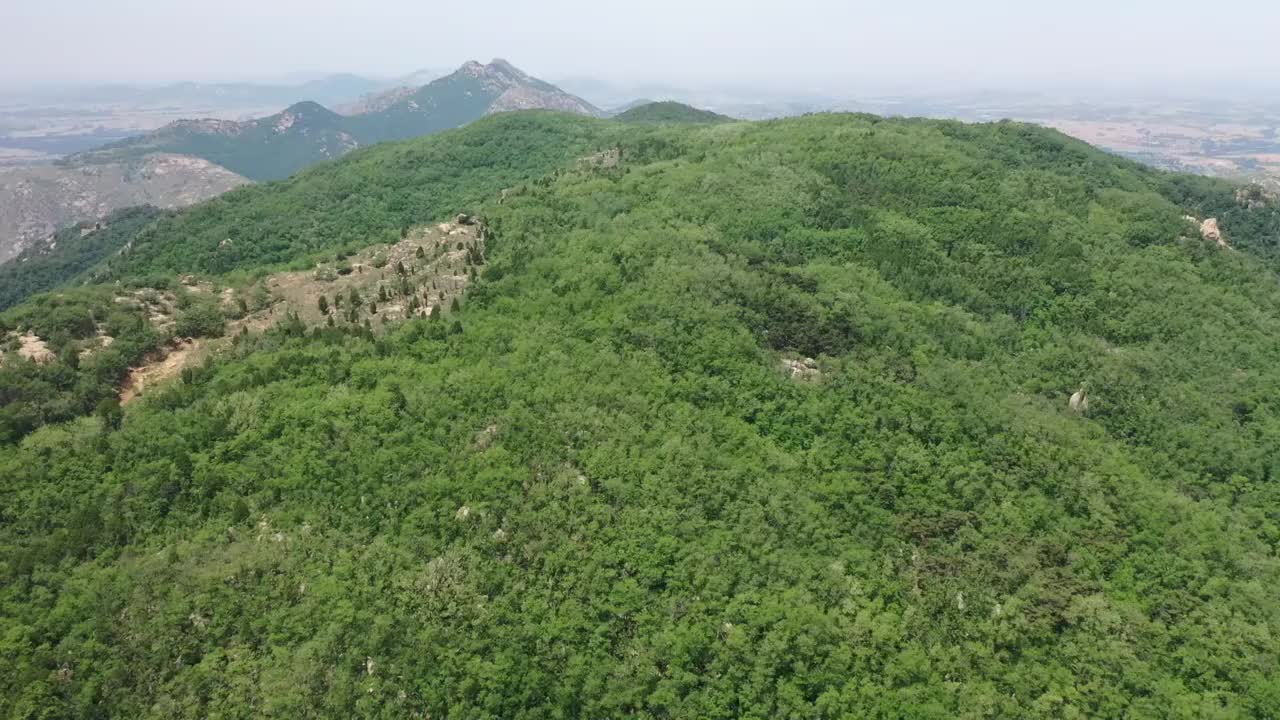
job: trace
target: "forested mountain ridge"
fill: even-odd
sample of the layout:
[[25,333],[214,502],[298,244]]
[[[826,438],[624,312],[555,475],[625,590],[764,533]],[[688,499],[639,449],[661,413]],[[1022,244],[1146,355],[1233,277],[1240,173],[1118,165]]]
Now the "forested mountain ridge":
[[[152,224],[101,273],[122,282],[177,271],[239,276],[402,234],[406,226],[474,211],[493,232],[477,282],[449,321],[411,320],[379,338],[358,329],[252,333],[169,389],[127,408],[38,429],[0,454],[0,643],[0,714],[87,717],[822,717],[1265,717],[1280,706],[1280,603],[1272,589],[1280,579],[1280,420],[1271,400],[1280,388],[1276,208],[1239,203],[1232,184],[1153,171],[1036,127],[826,115],[764,123],[627,125],[539,112],[496,116],[446,135],[366,149],[278,184],[248,188]],[[53,294],[2,315],[17,331],[40,319]],[[1205,239],[1187,218],[1217,217],[1230,249]]]
[[426,135],[461,126],[495,112],[524,109],[551,109],[598,116],[599,111],[584,101],[528,75],[501,59],[486,65],[469,61],[454,73],[431,82],[407,95],[401,90],[392,91],[394,100],[384,105],[375,98],[368,102],[377,110],[347,117],[338,114],[314,102],[300,102],[275,115],[244,122],[221,120],[182,120],[149,134],[116,142],[102,148],[72,155],[65,162],[72,166],[116,161],[158,151],[201,157],[257,181],[282,179],[310,165],[345,154],[357,147]]
[[661,102],[645,102],[632,106],[613,116],[617,120],[623,122],[664,122],[686,123],[727,122],[734,119],[711,111],[699,109],[679,102],[663,101]]

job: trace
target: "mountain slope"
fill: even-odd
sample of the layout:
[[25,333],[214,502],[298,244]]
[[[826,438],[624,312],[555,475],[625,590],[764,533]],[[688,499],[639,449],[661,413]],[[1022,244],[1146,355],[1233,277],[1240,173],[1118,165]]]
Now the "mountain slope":
[[158,153],[131,159],[77,167],[47,166],[0,170],[0,262],[11,259],[23,251],[48,240],[57,229],[77,223],[95,221],[120,208],[146,204],[167,208],[189,205],[247,183],[246,179],[210,162],[197,158]]
[[[182,213],[115,266],[122,280],[164,270],[243,271],[341,248],[377,227],[398,238],[408,217],[480,210],[491,232],[476,285],[446,319],[411,321],[380,336],[360,328],[377,320],[365,297],[358,322],[308,333],[285,317],[276,331],[246,336],[162,394],[36,433],[0,451],[0,659],[0,715],[93,717],[999,717],[1267,717],[1280,701],[1280,559],[1280,409],[1280,287],[1276,274],[1277,208],[1240,205],[1231,184],[1152,171],[1037,127],[825,115],[766,123],[631,125],[549,114],[502,114],[445,136],[380,147]],[[44,331],[73,314],[53,294],[2,316],[18,332]],[[1233,251],[1206,240],[1183,215],[1217,216]],[[255,228],[222,247],[208,242],[248,219],[305,217]],[[1090,408],[1076,412],[1067,399],[1084,385]],[[333,203],[358,188],[375,200]]]
[[614,116],[616,120],[623,122],[640,123],[711,123],[732,121],[734,119],[711,111],[698,109],[682,103],[667,101],[642,103],[625,109]]
[[557,170],[571,167],[576,159],[604,147],[608,127],[583,117],[525,113],[487,117],[460,131],[451,131],[405,143],[386,144],[358,150],[339,163],[315,166],[277,185],[249,187],[161,221],[138,235],[129,253],[111,262],[110,277],[120,279],[156,273],[191,272],[215,273],[285,264],[335,250],[356,250],[372,243],[395,241],[405,227],[444,219],[461,210],[478,207],[508,188],[521,187]]
[[320,160],[341,156],[358,146],[359,142],[343,126],[343,118],[314,102],[300,102],[272,116],[244,122],[217,120],[178,121],[147,135],[131,138],[70,157],[66,163],[73,167],[139,157],[158,152],[167,152],[198,157],[254,180],[266,180],[284,177]]
[[143,230],[165,214],[161,209],[143,205],[116,210],[101,220],[76,224],[57,231],[47,243],[37,243],[6,263],[0,264],[0,311],[10,308],[35,294],[67,285],[114,254],[119,252]]
[[282,179],[309,165],[345,154],[356,147],[430,134],[469,123],[489,113],[519,109],[555,109],[590,115],[600,114],[592,106],[522,72],[500,59],[484,66],[471,61],[451,75],[432,82],[410,93],[394,89],[388,96],[368,100],[371,111],[345,118],[313,102],[297,103],[279,114],[247,122],[205,120],[179,121],[153,133],[115,143],[67,158],[72,166],[116,161],[157,151],[198,156],[257,181]]

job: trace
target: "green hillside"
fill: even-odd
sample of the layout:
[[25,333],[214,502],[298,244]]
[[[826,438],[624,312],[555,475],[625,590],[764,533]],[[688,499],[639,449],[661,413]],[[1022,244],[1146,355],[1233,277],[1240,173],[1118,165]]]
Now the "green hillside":
[[[368,149],[278,184],[241,190],[148,227],[109,272],[120,281],[187,271],[242,275],[401,234],[403,227],[478,211],[492,229],[479,281],[447,319],[412,320],[382,336],[344,328],[253,332],[164,391],[115,411],[39,428],[0,453],[0,717],[646,717],[650,718],[1269,717],[1280,704],[1280,485],[1278,210],[1239,207],[1231,183],[1152,171],[1038,127],[826,115],[763,123],[634,125],[544,113],[499,115],[446,135]],[[41,322],[48,295],[2,316],[18,330]],[[1218,218],[1232,250],[1203,239],[1184,215]],[[1090,408],[1073,413],[1067,399],[1084,385]]]
[[0,265],[0,311],[10,308],[35,294],[65,285],[101,263],[113,254],[118,252],[142,230],[164,215],[164,211],[147,206],[122,209],[95,223],[81,223],[56,232],[51,244],[31,248],[12,260]]
[[615,116],[616,121],[634,123],[712,123],[733,121],[733,118],[710,111],[698,109],[685,104],[669,101],[647,103],[630,108]]

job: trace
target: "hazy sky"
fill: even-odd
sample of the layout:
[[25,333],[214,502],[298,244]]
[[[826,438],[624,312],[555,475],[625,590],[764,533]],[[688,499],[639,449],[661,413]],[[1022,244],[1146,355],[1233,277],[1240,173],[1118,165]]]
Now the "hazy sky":
[[577,74],[623,80],[803,82],[815,86],[926,83],[931,85],[1148,84],[1159,86],[1271,83],[1280,75],[1280,3],[1273,0],[915,0],[793,0],[762,2],[747,0],[456,0],[365,0],[361,3],[319,0],[0,0],[0,84],[277,78],[300,72],[339,71],[393,75],[424,67],[453,67],[468,59],[504,57],[533,74],[553,79]]

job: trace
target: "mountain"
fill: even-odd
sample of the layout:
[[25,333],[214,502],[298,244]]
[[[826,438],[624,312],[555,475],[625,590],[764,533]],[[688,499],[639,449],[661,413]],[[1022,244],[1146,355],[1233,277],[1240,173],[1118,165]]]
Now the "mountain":
[[149,134],[128,139],[71,156],[66,162],[71,168],[140,157],[160,152],[193,156],[221,166],[253,180],[266,180],[282,178],[318,161],[340,156],[359,146],[360,142],[344,128],[344,118],[314,102],[308,101],[294,104],[278,114],[244,122],[221,120],[181,120]]
[[45,166],[0,170],[0,263],[49,239],[58,228],[86,221],[93,222],[120,208],[135,205],[150,205],[167,208],[189,205],[217,195],[248,182],[244,178],[204,159],[160,153],[121,161],[75,167]]
[[505,111],[536,109],[556,110],[592,116],[601,115],[600,111],[581,99],[563,92],[554,86],[525,74],[504,60],[497,59],[486,65],[469,61],[453,74],[434,81],[378,111],[349,118],[349,125],[354,133],[368,143],[411,138],[463,125],[485,115]]
[[347,118],[312,102],[299,103],[278,114],[247,122],[192,120],[178,121],[158,131],[71,156],[66,162],[72,166],[116,161],[153,152],[166,152],[201,157],[257,181],[282,179],[313,163],[343,155],[356,147],[425,135],[457,127],[494,112],[527,109],[552,109],[597,116],[600,112],[589,104],[519,70],[504,60],[495,60],[486,66],[470,61],[455,72],[411,92],[399,90],[366,99],[356,110],[366,111]]
[[445,133],[375,147],[157,219],[92,274],[104,283],[63,287],[2,312],[0,491],[0,716],[137,717],[1269,717],[1280,702],[1280,561],[1280,407],[1280,211],[1272,199],[1225,181],[1154,171],[1040,127],[827,114],[761,123],[626,123],[558,113],[502,113]]
[[614,117],[617,121],[633,123],[712,123],[733,121],[730,117],[706,110],[698,109],[682,103],[666,101],[664,102],[652,102],[636,105],[617,113]]
[[448,70],[423,68],[397,79],[387,87],[379,88],[375,91],[364,94],[355,100],[336,107],[336,111],[344,115],[357,115],[380,111],[411,95],[424,85],[450,74]]
[[657,102],[651,99],[645,98],[638,98],[630,101],[616,107],[611,108],[605,112],[605,117],[615,117],[630,110]]
[[398,86],[391,88],[367,94],[354,101],[341,105],[335,109],[340,114],[349,116],[380,112],[386,109],[417,92],[419,86]]

